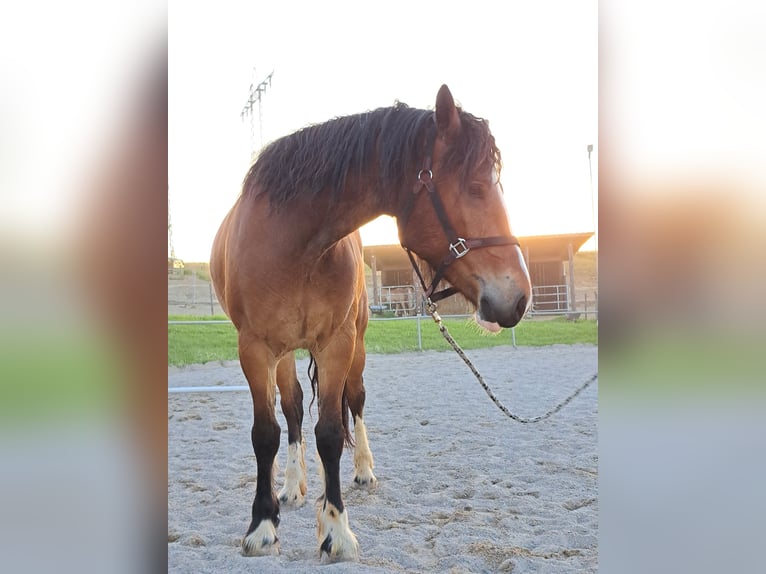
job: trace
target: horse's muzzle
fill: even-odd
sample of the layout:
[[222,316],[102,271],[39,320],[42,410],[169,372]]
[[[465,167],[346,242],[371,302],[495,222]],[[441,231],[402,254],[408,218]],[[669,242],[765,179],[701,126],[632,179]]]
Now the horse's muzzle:
[[521,292],[510,300],[501,300],[497,297],[493,297],[487,294],[483,294],[480,299],[478,311],[482,320],[491,323],[496,323],[502,327],[506,328],[513,327],[523,318],[527,310],[529,301],[525,293]]

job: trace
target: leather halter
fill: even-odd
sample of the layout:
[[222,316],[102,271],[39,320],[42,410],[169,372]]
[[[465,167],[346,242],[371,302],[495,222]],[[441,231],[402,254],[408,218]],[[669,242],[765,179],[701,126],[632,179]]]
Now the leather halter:
[[[438,292],[434,292],[449,265],[468,254],[473,249],[503,245],[519,245],[518,239],[512,235],[495,236],[480,238],[471,238],[467,239],[459,236],[450,222],[440,196],[433,181],[432,164],[432,155],[437,133],[436,123],[434,117],[434,124],[427,137],[425,157],[423,167],[418,173],[416,183],[398,220],[398,226],[401,246],[405,249],[414,270],[422,284],[425,298],[431,302],[439,301],[457,293],[457,288],[449,287]],[[448,251],[437,267],[429,287],[426,282],[409,247],[404,244],[403,237],[408,221],[420,193],[425,187],[432,205],[448,241]]]

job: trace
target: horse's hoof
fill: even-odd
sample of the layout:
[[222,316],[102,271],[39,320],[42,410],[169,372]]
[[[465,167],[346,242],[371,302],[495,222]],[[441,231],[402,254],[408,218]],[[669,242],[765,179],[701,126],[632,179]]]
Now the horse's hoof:
[[320,543],[320,557],[330,562],[345,561],[359,561],[359,545],[355,536],[348,526],[348,516],[346,512],[340,513],[334,505],[327,503],[318,510],[318,539]]
[[278,495],[278,500],[287,507],[296,509],[301,507],[305,502],[305,494],[299,486],[295,485],[292,488],[285,485],[280,491]]
[[377,479],[371,471],[365,473],[361,473],[357,474],[354,478],[354,483],[361,487],[371,488],[375,486],[377,482]]
[[279,555],[280,550],[279,540],[276,533],[276,529],[270,520],[263,520],[256,529],[245,537],[242,543],[242,555],[247,556]]
[[323,562],[330,563],[345,561],[351,561],[355,562],[359,560],[359,547],[355,537],[352,533],[351,538],[343,541],[339,541],[331,536],[333,535],[327,535],[320,546],[320,554]]

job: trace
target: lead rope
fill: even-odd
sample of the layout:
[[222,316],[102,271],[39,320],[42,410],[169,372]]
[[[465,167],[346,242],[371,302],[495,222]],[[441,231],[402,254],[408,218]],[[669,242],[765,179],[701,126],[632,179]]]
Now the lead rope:
[[437,306],[430,299],[426,299],[426,307],[433,320],[438,326],[440,331],[446,340],[467,365],[489,397],[495,404],[505,415],[513,420],[523,424],[536,423],[547,419],[559,411],[570,402],[598,378],[598,373],[596,373],[565,399],[549,411],[542,415],[531,418],[524,418],[512,413],[503,405],[483,379],[483,378],[462,349],[450,334],[436,310]]

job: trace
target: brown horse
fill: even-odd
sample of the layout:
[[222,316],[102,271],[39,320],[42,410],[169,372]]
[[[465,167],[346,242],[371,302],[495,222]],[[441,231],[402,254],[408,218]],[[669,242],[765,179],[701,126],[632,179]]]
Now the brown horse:
[[[245,178],[241,195],[223,222],[213,245],[210,268],[218,299],[238,330],[239,357],[252,394],[254,415],[251,438],[257,462],[257,482],[251,522],[241,546],[245,555],[273,554],[279,551],[277,532],[280,504],[300,506],[306,498],[305,447],[302,436],[303,396],[296,374],[293,350],[307,348],[316,362],[318,415],[315,433],[325,490],[319,500],[317,525],[318,547],[333,560],[356,559],[359,551],[341,496],[339,469],[344,440],[349,438],[348,409],[355,424],[355,483],[368,486],[376,482],[363,419],[365,393],[362,376],[365,363],[364,334],[367,323],[367,299],[359,227],[383,213],[397,217],[401,242],[431,266],[435,275],[428,296],[442,277],[477,306],[479,319],[488,325],[514,326],[526,312],[531,296],[529,276],[516,240],[511,234],[499,183],[501,157],[486,122],[457,107],[447,86],[440,87],[433,112],[400,104],[311,126],[275,141],[263,150]],[[277,387],[288,428],[288,454],[285,483],[277,497],[273,490],[273,467],[281,432],[274,413]]]

